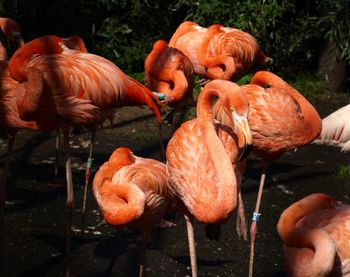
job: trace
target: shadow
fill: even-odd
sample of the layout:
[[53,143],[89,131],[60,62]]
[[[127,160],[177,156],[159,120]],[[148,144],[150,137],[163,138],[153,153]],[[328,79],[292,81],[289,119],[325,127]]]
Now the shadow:
[[111,276],[115,275],[114,269],[117,261],[121,256],[124,256],[123,261],[123,268],[127,271],[125,276],[138,276],[140,256],[141,244],[140,234],[135,231],[129,231],[119,232],[112,237],[105,239],[99,239],[99,242],[96,246],[93,251],[93,256],[101,258],[110,259],[108,265],[99,276]]
[[136,231],[127,229],[123,229],[119,230],[117,228],[116,232],[109,236],[104,239],[99,238],[99,242],[96,246],[93,252],[95,257],[106,258],[113,258],[118,256],[125,252],[125,251],[131,244],[141,246],[141,235]]
[[[332,173],[329,170],[328,172],[323,170],[311,172],[301,172],[297,175],[281,176],[275,179],[275,175],[283,173],[291,172],[296,169],[302,167],[302,166],[283,163],[278,163],[278,164],[271,166],[267,171],[265,183],[264,187],[266,188],[271,187],[275,187],[281,183],[292,183],[305,182],[307,179],[318,178],[321,176],[327,176]],[[243,193],[248,193],[258,191],[258,189],[261,173],[261,169],[255,169],[255,173],[253,170],[247,170],[245,175],[242,181],[242,187],[241,189]],[[256,184],[246,183],[247,179],[254,180]]]
[[48,276],[49,272],[50,269],[58,266],[56,265],[59,264],[64,263],[65,259],[64,255],[60,255],[58,256],[52,257],[47,259],[43,262],[38,265],[35,266],[31,269],[23,273],[16,275],[20,277],[37,276]]
[[7,194],[6,201],[12,203],[6,206],[6,214],[16,213],[20,211],[39,206],[46,203],[50,203],[54,199],[61,195],[65,195],[66,187],[55,189],[51,191],[46,192],[40,191],[33,191],[25,189],[15,188],[8,191]]
[[[228,263],[235,264],[235,261],[233,260],[225,260],[219,259],[215,260],[211,260],[200,258],[197,257],[197,265],[201,267],[219,267],[224,265]],[[181,264],[186,267],[190,266],[190,257],[188,256],[170,256],[171,258]]]
[[283,271],[279,271],[277,272],[272,273],[265,275],[262,276],[264,277],[287,277],[286,273],[282,272]]

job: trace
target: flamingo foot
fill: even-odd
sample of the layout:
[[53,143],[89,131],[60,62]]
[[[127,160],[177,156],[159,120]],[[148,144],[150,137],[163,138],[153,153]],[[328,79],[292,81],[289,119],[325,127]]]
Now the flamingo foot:
[[160,228],[176,227],[176,224],[170,221],[164,220],[166,219],[161,219],[160,224],[159,223]]

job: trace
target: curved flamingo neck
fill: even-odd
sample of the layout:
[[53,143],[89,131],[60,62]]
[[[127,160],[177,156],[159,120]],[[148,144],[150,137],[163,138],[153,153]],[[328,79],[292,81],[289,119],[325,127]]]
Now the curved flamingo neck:
[[131,164],[135,162],[135,158],[130,150],[126,148],[119,148],[113,152],[108,162],[104,163],[96,174],[93,183],[93,191],[96,199],[102,211],[104,219],[111,225],[120,226],[127,224],[136,219],[143,213],[145,206],[145,195],[141,189],[136,185],[128,183],[113,183],[112,179],[117,172],[123,167]]
[[176,43],[179,38],[185,34],[191,31],[192,31],[194,26],[200,26],[194,22],[186,21],[179,26],[171,38],[169,42],[169,46],[174,47],[176,47]]
[[267,86],[283,89],[289,93],[299,104],[304,118],[304,122],[305,126],[301,131],[307,135],[309,140],[311,141],[318,137],[318,136],[321,131],[322,122],[320,117],[318,113],[314,107],[295,89],[279,77],[272,73],[267,71],[258,71],[253,77],[250,84],[255,84],[260,86],[269,85]]
[[310,195],[299,201],[293,204],[284,211],[281,216],[278,223],[277,228],[280,235],[284,243],[289,246],[297,246],[298,241],[295,241],[293,237],[293,230],[297,229],[296,225],[302,218],[311,214],[318,211],[325,209],[334,209],[338,205],[335,199],[325,194],[319,193],[314,194]]
[[47,35],[33,40],[27,43],[17,50],[13,55],[9,62],[9,71],[12,78],[18,81],[27,81],[27,65],[33,55],[39,54],[59,54],[63,52],[62,43],[63,43],[63,39],[56,36],[51,35]]
[[226,97],[220,90],[208,89],[204,89],[199,96],[197,107],[197,117],[199,126],[204,136],[205,142],[215,169],[218,180],[218,193],[213,209],[220,209],[220,207],[227,207],[232,211],[237,204],[237,182],[232,164],[228,155],[222,143],[217,134],[213,123],[214,119],[212,108],[212,103],[215,97],[224,98]]
[[337,205],[337,201],[328,195],[317,193],[318,194],[313,194],[293,204],[282,213],[277,226],[278,232],[285,246],[296,248],[308,248],[314,251],[314,256],[306,263],[307,271],[319,272],[308,276],[326,276],[324,272],[330,272],[333,267],[336,250],[332,241],[324,230],[315,228],[308,229],[306,228],[296,226],[299,221],[304,217],[321,210],[326,209],[333,209]]
[[[198,59],[201,65],[208,68],[207,76],[211,79],[222,79],[229,80],[233,73],[235,67],[233,59],[231,57],[224,55],[218,55],[210,57],[207,56],[207,51],[210,42],[213,37],[218,34],[223,32],[225,32],[221,29],[223,25],[215,24],[209,27],[206,35],[204,38],[198,51]],[[224,67],[224,69],[221,68],[222,64]]]

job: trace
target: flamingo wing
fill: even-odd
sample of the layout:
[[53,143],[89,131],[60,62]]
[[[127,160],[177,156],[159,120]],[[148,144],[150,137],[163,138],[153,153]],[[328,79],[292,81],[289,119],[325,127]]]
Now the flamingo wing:
[[274,88],[269,88],[265,89],[259,86],[253,85],[242,86],[242,89],[247,95],[249,103],[249,123],[254,139],[254,147],[255,147],[268,152],[279,152],[295,148],[304,144],[306,139],[303,136],[297,137],[295,131],[303,123],[304,119],[300,106],[297,101],[283,90]]
[[[88,53],[84,53],[74,50],[67,50],[59,55],[40,55],[31,59],[28,66],[38,68],[43,72],[45,80],[49,89],[54,94],[56,107],[59,115],[66,114],[74,119],[73,122],[78,121],[73,111],[77,102],[91,105],[89,110],[98,109],[107,112],[114,108],[129,105],[148,105],[153,111],[157,117],[161,122],[161,117],[157,104],[161,104],[151,91],[137,81],[131,78],[110,61],[99,56]],[[91,111],[94,118],[99,117]],[[83,107],[80,111],[84,112]]]
[[205,67],[201,65],[198,59],[198,55],[197,55],[200,47],[206,35],[206,28],[201,27],[189,32],[184,34],[176,40],[173,44],[169,42],[169,46],[172,47],[179,49],[184,55],[188,57],[192,64],[194,69],[194,72],[198,74],[203,77],[207,76],[206,75],[206,71]]

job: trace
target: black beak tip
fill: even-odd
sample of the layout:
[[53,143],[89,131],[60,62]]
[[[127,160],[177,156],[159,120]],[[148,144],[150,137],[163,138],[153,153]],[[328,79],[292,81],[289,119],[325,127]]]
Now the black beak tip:
[[240,157],[239,161],[241,161],[247,158],[248,156],[251,152],[253,148],[253,145],[252,144],[248,144],[243,150]]

